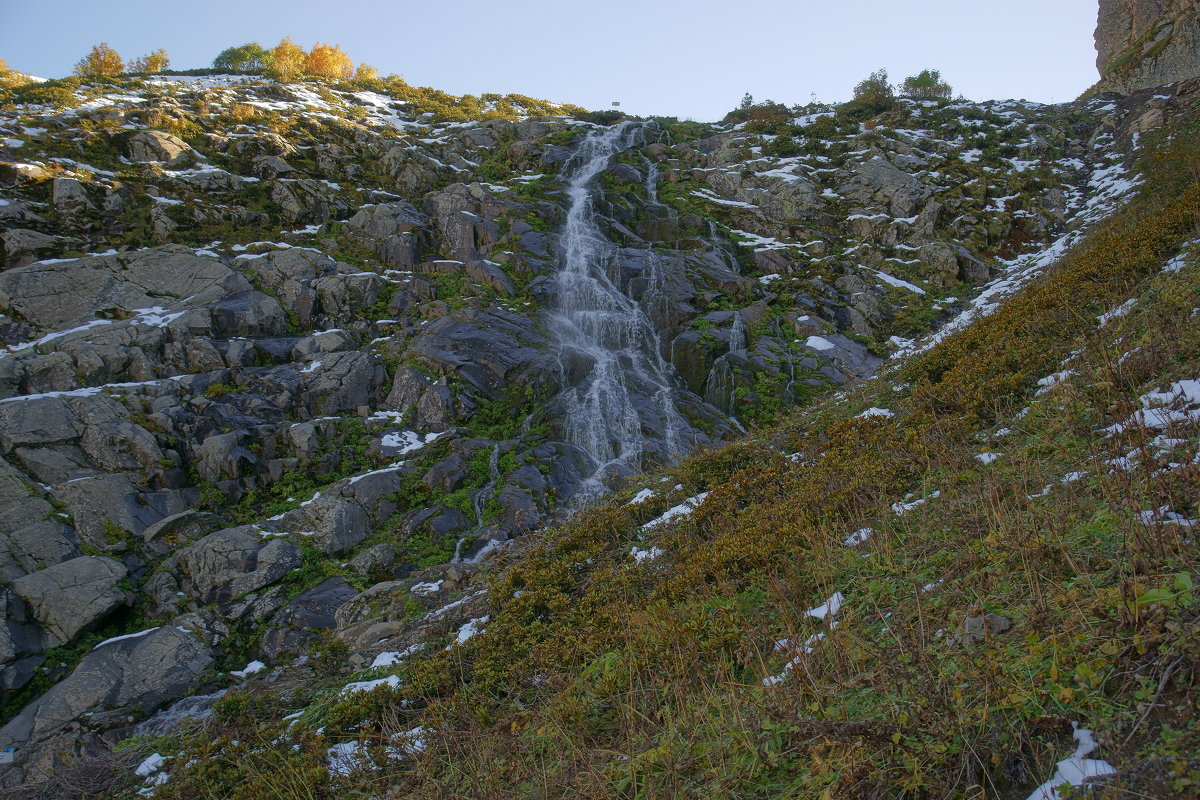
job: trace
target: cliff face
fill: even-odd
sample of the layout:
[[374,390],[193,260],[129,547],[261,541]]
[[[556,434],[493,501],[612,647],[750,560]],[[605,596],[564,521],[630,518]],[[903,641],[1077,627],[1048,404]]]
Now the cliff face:
[[1101,78],[1098,88],[1102,91],[1130,92],[1194,77],[1200,75],[1200,0],[1100,0],[1096,33],[1097,63]]

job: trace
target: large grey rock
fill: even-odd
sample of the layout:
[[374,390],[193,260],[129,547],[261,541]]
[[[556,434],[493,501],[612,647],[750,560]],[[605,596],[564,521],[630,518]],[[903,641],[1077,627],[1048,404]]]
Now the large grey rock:
[[58,177],[53,180],[51,196],[51,202],[59,211],[67,213],[94,208],[81,182],[74,178]]
[[1200,76],[1200,3],[1196,0],[1100,0],[1098,22],[1095,33],[1097,65],[1101,78],[1097,88],[1101,91],[1116,91],[1124,93],[1155,87]]
[[127,144],[130,160],[137,162],[161,162],[170,165],[180,164],[186,160],[193,149],[179,138],[162,131],[148,130],[136,133],[130,137]]
[[323,223],[334,217],[343,217],[349,210],[348,204],[336,195],[336,191],[326,183],[313,179],[279,179],[268,184],[268,193],[271,200],[279,205],[284,216],[292,223]]
[[186,493],[178,490],[148,491],[124,473],[99,475],[81,480],[75,480],[55,487],[52,493],[54,499],[64,504],[81,536],[93,546],[104,548],[115,544],[114,537],[124,540],[132,535],[139,536],[150,526],[166,517],[183,511],[193,504]]
[[321,312],[341,322],[348,322],[361,317],[362,312],[372,307],[377,299],[388,284],[381,276],[370,272],[364,272],[320,278],[312,282],[311,287],[316,294]]
[[0,165],[0,186],[11,187],[26,183],[34,183],[51,177],[51,173],[43,166],[22,162],[6,162]]
[[394,565],[398,559],[398,555],[394,546],[385,542],[366,548],[346,565],[357,574],[376,579]]
[[221,528],[221,524],[216,516],[212,514],[191,509],[168,516],[146,528],[142,533],[143,551],[155,556],[162,556],[175,552]]
[[399,410],[407,411],[413,408],[433,381],[425,372],[409,366],[399,366],[396,371],[392,386],[387,398],[388,405]]
[[26,476],[4,459],[0,457],[0,531],[14,531],[35,521],[43,519],[52,513],[53,509],[49,502],[34,493],[34,485]]
[[163,461],[164,455],[154,436],[143,427],[127,421],[115,420],[88,426],[84,430],[79,443],[95,466],[107,471],[114,472],[126,470],[154,469]]
[[321,359],[320,369],[315,369],[305,389],[305,400],[317,414],[333,414],[367,405],[377,405],[382,398],[383,387],[387,376],[386,368],[373,354],[366,352],[345,352],[331,354]]
[[269,292],[278,293],[283,286],[289,282],[306,283],[324,275],[333,274],[340,271],[338,262],[323,253],[301,248],[292,248],[273,251],[240,260],[240,266],[256,277]]
[[379,241],[384,241],[396,236],[418,232],[429,224],[428,216],[407,202],[399,201],[381,204],[362,206],[346,223],[347,228],[368,238]]
[[74,439],[83,432],[83,425],[71,407],[66,397],[51,396],[27,398],[0,403],[0,452],[9,452],[22,445],[47,445]]
[[295,171],[284,159],[273,155],[264,155],[253,158],[251,170],[254,175],[262,179],[271,179],[284,176]]
[[242,476],[242,464],[252,465],[257,461],[256,456],[240,444],[243,434],[239,431],[207,437],[196,451],[195,467],[201,479],[211,482],[227,479],[235,479]]
[[208,168],[178,176],[176,179],[196,190],[209,193],[229,193],[238,191],[242,183],[241,178],[224,170],[215,168]]
[[498,308],[456,318],[446,317],[438,320],[412,341],[408,351],[432,371],[441,374],[455,373],[474,388],[490,394],[495,392],[517,373],[533,368],[553,374],[553,364],[546,361],[538,348],[546,343],[534,330],[528,318]]
[[227,601],[273,583],[300,564],[300,553],[296,545],[285,539],[273,538],[265,541],[253,527],[243,526],[214,532],[176,554],[176,561],[180,571],[185,574],[184,591],[202,604]]
[[336,625],[335,614],[340,607],[358,595],[358,590],[339,577],[330,578],[313,588],[303,592],[276,613],[271,619],[260,644],[260,651],[265,657],[273,659],[286,652],[299,653],[310,643],[316,640],[319,631],[333,629]]
[[163,306],[186,298],[192,307],[201,307],[231,293],[250,290],[249,282],[214,259],[195,256],[189,249],[173,245],[125,254],[84,258],[54,263],[37,263],[0,273],[0,311],[13,312],[46,327],[57,329],[94,320],[98,315],[122,316],[134,310]]
[[845,181],[837,190],[840,194],[865,204],[882,204],[887,206],[893,217],[908,217],[916,211],[918,204],[932,193],[922,188],[918,180],[912,175],[899,168],[881,154],[872,158],[850,168]]
[[949,286],[957,280],[959,269],[958,260],[955,252],[949,244],[942,242],[932,242],[921,247],[919,251],[920,256],[931,272],[929,276],[930,281],[939,286]]
[[212,304],[211,309],[214,332],[220,335],[250,338],[281,335],[285,328],[285,314],[280,304],[275,298],[257,291],[252,290],[235,293]]
[[68,644],[131,599],[118,585],[129,574],[123,565],[108,557],[80,556],[14,580],[11,585],[11,590],[27,604],[29,615],[41,625],[44,631],[43,649]]
[[344,554],[371,534],[371,519],[361,505],[330,493],[319,496],[301,508],[287,514],[281,522],[286,529],[306,536],[313,545],[327,555]]
[[0,233],[0,248],[3,252],[5,264],[9,267],[20,267],[35,261],[40,257],[55,253],[65,242],[59,237],[24,228],[11,228]]
[[[828,362],[839,371],[855,377],[862,378],[872,375],[883,361],[881,357],[874,355],[862,344],[842,334],[827,334],[822,337],[835,347],[816,351],[821,359]],[[843,383],[845,379],[837,380],[835,375],[827,375],[838,383]]]
[[81,555],[78,537],[73,528],[56,521],[35,519],[27,525],[10,530],[0,530],[0,579],[12,580]]
[[[30,777],[47,774],[59,749],[70,751],[90,741],[96,730],[126,724],[129,715],[142,716],[185,694],[200,681],[214,659],[211,650],[194,636],[172,625],[100,645],[86,655],[70,675],[28,706],[0,730],[0,748],[12,747],[15,751],[13,765],[0,775],[0,784],[11,787]],[[116,710],[122,713],[101,713]]]

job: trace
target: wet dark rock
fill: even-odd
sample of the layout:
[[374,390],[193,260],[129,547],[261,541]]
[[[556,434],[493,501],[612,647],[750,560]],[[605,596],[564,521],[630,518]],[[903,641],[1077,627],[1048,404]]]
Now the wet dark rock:
[[358,595],[358,590],[339,577],[333,577],[298,595],[271,618],[260,645],[260,653],[265,657],[273,659],[284,653],[299,653],[318,638],[320,631],[332,629],[336,624],[335,614],[340,607]]

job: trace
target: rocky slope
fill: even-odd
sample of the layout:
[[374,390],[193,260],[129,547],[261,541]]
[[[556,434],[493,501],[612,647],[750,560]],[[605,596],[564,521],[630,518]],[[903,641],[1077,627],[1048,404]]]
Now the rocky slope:
[[[460,653],[497,612],[484,580],[520,536],[551,523],[593,477],[617,489],[673,460],[662,415],[638,414],[644,458],[607,474],[567,427],[564,399],[576,368],[562,360],[553,320],[576,153],[603,129],[584,114],[520,98],[487,98],[470,109],[393,84],[281,84],[243,76],[178,77],[30,87],[12,92],[0,112],[0,244],[0,568],[4,573],[0,677],[6,707],[0,745],[17,751],[0,782],[13,787],[42,777],[65,756],[94,754],[102,743],[175,732],[181,720],[207,718],[224,691],[236,685],[279,690],[277,708],[251,710],[269,720],[280,708],[305,709],[306,729],[351,730],[357,705],[400,683],[391,669],[417,654]],[[911,102],[866,119],[849,107],[755,107],[719,126],[655,120],[628,124],[621,148],[585,186],[609,281],[652,325],[675,383],[669,398],[693,445],[717,445],[875,372],[884,359],[925,348],[1019,293],[1116,207],[1135,184],[1125,165],[1134,133],[1152,135],[1192,105],[1194,86],[1180,86],[1153,99],[1103,97],[1073,104]],[[668,524],[703,503],[702,487],[674,474],[652,505]],[[635,563],[656,561],[662,550],[634,543]],[[331,737],[350,767],[359,751]]]
[[1097,88],[1102,91],[1132,92],[1195,77],[1200,68],[1200,4],[1193,0],[1101,0],[1095,39],[1098,53],[1097,64],[1101,77]]

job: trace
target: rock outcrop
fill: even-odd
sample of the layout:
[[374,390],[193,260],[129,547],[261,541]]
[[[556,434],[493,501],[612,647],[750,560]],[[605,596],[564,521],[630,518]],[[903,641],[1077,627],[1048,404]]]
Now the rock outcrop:
[[[59,683],[15,717],[6,734],[33,770],[50,747],[82,748],[93,733],[129,724],[179,693],[177,683],[209,691],[192,664],[230,670],[256,655],[284,674],[329,633],[352,648],[351,664],[460,632],[491,613],[477,563],[556,517],[595,471],[564,422],[562,393],[591,358],[560,359],[550,317],[561,276],[564,222],[570,209],[561,174],[593,125],[564,117],[450,122],[374,92],[328,94],[318,115],[304,87],[240,78],[217,91],[185,81],[165,84],[158,100],[210,121],[206,136],[181,139],[127,87],[50,120],[40,104],[0,108],[0,142],[21,141],[20,161],[0,146],[0,628],[0,698],[12,700]],[[630,136],[589,185],[606,271],[621,302],[636,304],[660,343],[671,391],[642,387],[633,406],[648,470],[695,446],[721,442],[829,389],[872,376],[886,355],[964,309],[981,285],[1074,228],[1119,169],[1111,135],[1122,122],[1106,101],[1082,102],[1068,109],[1019,102],[923,103],[905,99],[870,127],[830,106],[788,109],[779,120],[625,126]],[[157,623],[159,631],[85,651],[94,639]],[[158,658],[143,689],[131,688],[142,658]],[[284,124],[268,124],[245,109],[270,107]],[[662,403],[673,403],[684,424],[672,425]],[[46,665],[49,647],[73,652]],[[85,152],[91,166],[58,155]]]
[[1200,76],[1200,0],[1100,0],[1098,22],[1095,34],[1098,68],[1102,78],[1096,88],[1101,91],[1114,91],[1126,94]]
[[168,626],[103,642],[85,656],[76,670],[27,707],[0,730],[0,748],[14,749],[14,762],[0,771],[0,787],[19,786],[27,776],[45,776],[60,755],[84,753],[105,730],[128,725],[132,715],[145,716],[191,690],[214,659],[210,649],[190,633]]

